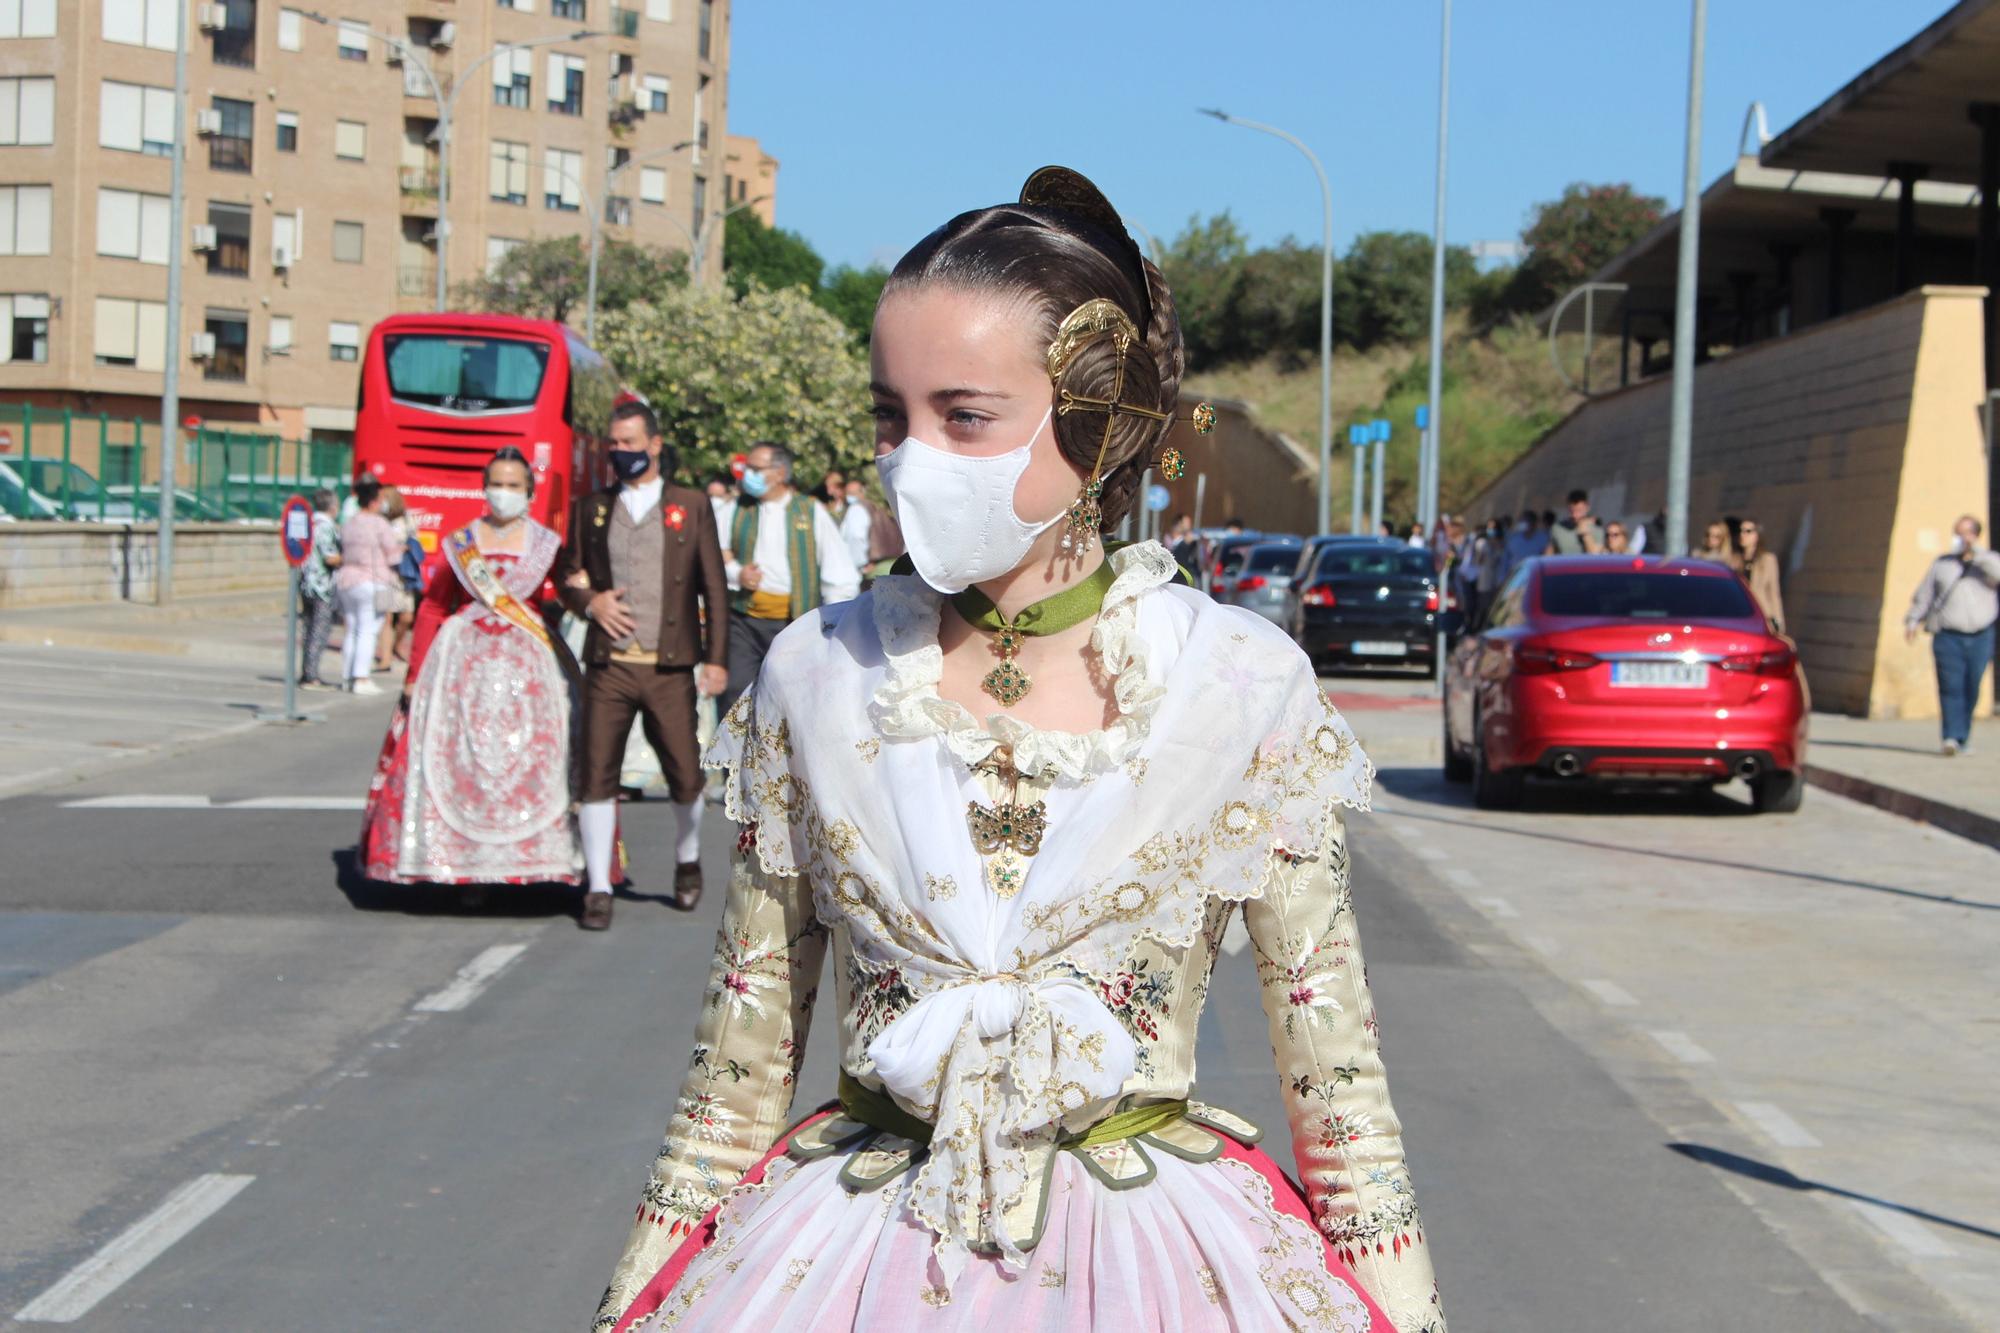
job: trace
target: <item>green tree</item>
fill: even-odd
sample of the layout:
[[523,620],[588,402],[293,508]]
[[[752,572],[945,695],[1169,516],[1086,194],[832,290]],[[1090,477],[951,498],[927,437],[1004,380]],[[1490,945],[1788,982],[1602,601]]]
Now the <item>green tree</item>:
[[[486,274],[458,286],[455,299],[461,309],[564,321],[583,311],[588,287],[588,249],[583,239],[575,236],[548,236],[527,240],[511,248]],[[600,248],[597,311],[600,316],[686,283],[686,257],[678,252],[607,238]]]
[[724,275],[730,287],[739,297],[756,286],[774,290],[798,286],[817,292],[825,265],[824,261],[807,240],[795,232],[767,226],[752,210],[745,209],[730,213],[725,220]]
[[1220,364],[1243,355],[1243,344],[1231,313],[1242,278],[1242,265],[1250,250],[1244,235],[1227,211],[1204,220],[1194,216],[1161,256],[1161,268],[1172,291],[1191,362],[1198,367]]
[[860,270],[845,264],[836,267],[826,274],[816,296],[817,304],[837,317],[864,347],[869,341],[875,309],[889,276],[889,271],[877,263]]
[[831,466],[862,467],[872,454],[865,362],[842,324],[796,287],[750,290],[741,297],[684,286],[666,290],[653,301],[636,303],[600,321],[600,348],[658,413],[664,436],[681,454],[683,475],[698,477],[721,469],[730,457],[760,440],[783,442],[798,454],[800,475],[815,478]]
[[[1388,342],[1409,342],[1425,337],[1429,327],[1433,249],[1432,238],[1416,231],[1361,233],[1340,260],[1336,272],[1336,319],[1338,340],[1364,349]],[[1449,310],[1465,305],[1477,276],[1477,265],[1464,247],[1445,247],[1445,303]]]
[[1277,245],[1248,253],[1237,264],[1238,277],[1229,294],[1224,345],[1220,350],[1230,359],[1250,360],[1273,353],[1291,367],[1317,354],[1322,286],[1322,258],[1318,247],[1305,247],[1289,237]]
[[1531,312],[1540,310],[1583,281],[1655,226],[1663,217],[1665,200],[1636,193],[1629,184],[1593,185],[1578,183],[1567,186],[1561,198],[1538,205],[1521,238],[1528,251],[1510,286],[1508,305],[1516,311]]

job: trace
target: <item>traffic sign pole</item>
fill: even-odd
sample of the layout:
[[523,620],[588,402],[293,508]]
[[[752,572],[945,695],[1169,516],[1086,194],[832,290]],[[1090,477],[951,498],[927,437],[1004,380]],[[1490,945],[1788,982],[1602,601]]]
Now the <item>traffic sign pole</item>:
[[279,519],[280,549],[289,567],[285,647],[283,656],[284,704],[282,711],[260,710],[254,715],[259,721],[318,722],[325,720],[325,714],[302,712],[296,704],[301,663],[296,659],[299,652],[299,606],[301,591],[301,568],[311,552],[313,516],[311,507],[303,497],[294,495],[283,506]]

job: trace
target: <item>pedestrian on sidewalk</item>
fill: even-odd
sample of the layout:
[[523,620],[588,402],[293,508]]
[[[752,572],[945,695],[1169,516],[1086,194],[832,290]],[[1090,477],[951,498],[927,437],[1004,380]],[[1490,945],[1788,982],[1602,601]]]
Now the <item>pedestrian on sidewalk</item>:
[[1979,519],[1967,514],[1956,521],[1952,550],[1933,561],[1914,594],[1905,622],[1906,640],[1914,642],[1920,629],[1931,634],[1940,701],[1942,753],[1948,757],[1970,752],[1971,719],[1983,678],[1994,652],[1996,620],[2000,620],[2000,555],[1978,545],[1983,530]]
[[335,572],[341,564],[339,529],[334,517],[339,501],[332,489],[321,488],[314,491],[310,547],[300,572],[301,616],[301,647],[299,685],[311,689],[332,688],[319,674],[336,612]]
[[1755,520],[1745,518],[1738,525],[1739,574],[1748,587],[1775,633],[1785,634],[1785,618],[1781,593],[1781,571],[1775,553],[1761,547],[1761,525]]
[[1540,555],[1546,547],[1548,539],[1546,531],[1540,525],[1536,511],[1531,508],[1524,508],[1507,538],[1505,548],[1505,563],[1501,575],[1502,581],[1527,560]]
[[719,695],[729,682],[730,621],[722,555],[709,497],[666,480],[678,461],[661,437],[656,416],[644,402],[630,399],[612,410],[608,457],[617,483],[577,498],[561,559],[557,585],[566,608],[591,622],[585,642],[579,828],[588,879],[579,924],[584,930],[607,930],[612,920],[617,804],[624,753],[636,716],[658,756],[677,818],[673,906],[691,911],[702,895],[700,840],[704,781],[697,744],[697,694]]
[[422,569],[425,554],[413,531],[403,496],[395,485],[384,485],[382,495],[382,513],[396,535],[400,550],[394,569],[394,588],[389,611],[385,614],[375,656],[374,669],[375,673],[388,673],[396,660],[408,661],[407,641],[413,629],[417,601],[423,592]]
[[1709,522],[1706,526],[1703,545],[1692,553],[1693,557],[1722,564],[1740,573],[1741,563],[1728,523],[1718,519]]
[[1592,514],[1587,491],[1580,489],[1570,491],[1567,498],[1568,517],[1557,523],[1550,529],[1546,554],[1559,555],[1598,554],[1604,551],[1604,536],[1602,526]]
[[1629,534],[1624,524],[1616,519],[1604,525],[1604,550],[1606,554],[1619,555],[1632,553]]
[[464,885],[469,906],[478,904],[489,884],[578,883],[583,867],[575,830],[570,758],[573,690],[580,675],[563,642],[550,633],[536,607],[562,544],[557,534],[526,516],[535,478],[521,450],[506,445],[487,463],[484,474],[486,514],[442,541],[443,564],[416,611],[410,667],[371,782],[359,861],[369,879],[385,882]]
[[731,591],[728,684],[718,701],[724,714],[754,681],[772,642],[788,624],[819,606],[849,600],[859,595],[861,576],[832,517],[811,495],[792,489],[793,456],[788,447],[764,441],[750,448],[739,501],[725,537],[725,566]]
[[382,483],[370,474],[357,478],[352,489],[358,507],[341,532],[342,563],[335,577],[344,626],[343,679],[345,689],[357,694],[378,695],[383,691],[369,679],[383,614],[393,608],[398,587],[394,569],[404,545],[382,513]]

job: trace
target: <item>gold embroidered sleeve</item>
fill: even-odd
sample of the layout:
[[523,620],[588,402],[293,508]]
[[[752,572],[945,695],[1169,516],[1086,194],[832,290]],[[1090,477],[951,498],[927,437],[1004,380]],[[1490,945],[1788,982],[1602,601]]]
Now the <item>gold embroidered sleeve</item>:
[[1283,1089],[1298,1170],[1318,1225],[1402,1333],[1443,1333],[1445,1323],[1404,1156],[1400,1123],[1391,1103],[1350,893],[1348,855],[1344,831],[1336,822],[1318,858],[1283,863],[1263,898],[1245,903],[1246,925],[1256,953],[1262,997]]
[[592,1329],[610,1330],[632,1301],[700,1221],[770,1148],[787,1126],[826,948],[826,932],[814,916],[809,890],[800,876],[772,876],[744,860],[734,870],[696,1032],[696,1045],[661,1147],[649,1172],[633,1227]]

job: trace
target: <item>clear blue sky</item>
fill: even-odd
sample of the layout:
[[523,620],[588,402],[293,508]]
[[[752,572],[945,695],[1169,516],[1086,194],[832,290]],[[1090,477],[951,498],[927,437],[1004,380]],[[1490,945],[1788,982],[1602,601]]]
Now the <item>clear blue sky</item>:
[[[831,263],[887,262],[955,212],[1012,198],[1031,169],[1055,161],[1090,174],[1127,217],[1166,240],[1193,215],[1229,210],[1260,245],[1290,234],[1316,242],[1321,224],[1318,191],[1304,158],[1282,141],[1194,114],[1209,105],[1286,128],[1316,148],[1333,180],[1337,248],[1364,229],[1431,229],[1440,5],[1434,0],[1323,0],[1319,3],[1242,0],[1020,0],[1004,5],[945,0],[867,0],[859,5],[747,0],[735,6],[729,129],[757,136],[780,161],[778,223],[805,235]],[[1626,181],[1679,206],[1690,5],[1687,0],[1458,0],[1455,6],[1448,238],[1454,243],[1515,239],[1530,208],[1575,181]],[[1747,105],[1762,99],[1775,134],[1944,11],[1945,0],[1723,0],[1710,6],[1702,176],[1708,182],[1730,165]]]

